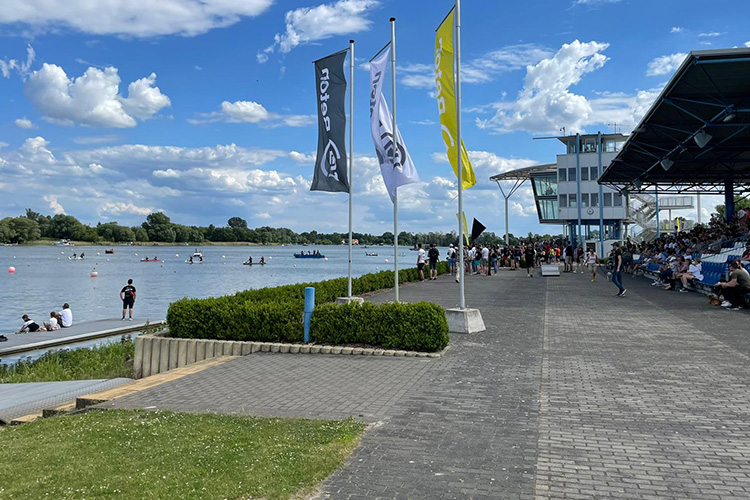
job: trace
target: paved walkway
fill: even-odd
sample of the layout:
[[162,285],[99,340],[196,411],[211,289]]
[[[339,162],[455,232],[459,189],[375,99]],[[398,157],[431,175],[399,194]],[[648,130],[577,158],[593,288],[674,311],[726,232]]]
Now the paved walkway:
[[[166,409],[323,418],[353,416],[376,423],[343,468],[324,483],[321,497],[338,499],[449,498],[689,498],[712,499],[750,498],[750,342],[747,338],[749,314],[708,306],[705,296],[661,291],[644,279],[626,279],[627,295],[615,298],[616,287],[602,278],[594,284],[584,275],[565,274],[558,278],[526,278],[523,272],[504,272],[492,278],[476,276],[467,279],[467,304],[481,309],[488,331],[475,335],[453,335],[450,349],[442,359],[347,357],[314,355],[254,354],[106,405],[110,407]],[[457,303],[457,284],[446,277],[401,288],[402,301],[430,300],[449,308]],[[378,294],[370,300],[380,302],[392,299],[392,292]]]

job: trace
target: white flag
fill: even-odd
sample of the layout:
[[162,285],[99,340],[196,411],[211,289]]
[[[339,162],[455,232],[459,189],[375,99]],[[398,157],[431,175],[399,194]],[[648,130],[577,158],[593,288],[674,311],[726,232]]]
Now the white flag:
[[371,132],[379,162],[382,175],[388,193],[393,201],[398,187],[408,184],[420,182],[418,175],[401,135],[397,129],[397,149],[393,143],[392,116],[382,92],[382,84],[390,51],[389,47],[379,56],[370,63],[371,84],[370,107]]

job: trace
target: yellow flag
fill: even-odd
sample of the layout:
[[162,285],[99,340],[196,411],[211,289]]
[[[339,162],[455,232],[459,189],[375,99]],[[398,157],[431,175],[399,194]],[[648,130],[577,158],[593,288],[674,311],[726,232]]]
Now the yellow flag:
[[[453,32],[455,11],[453,9],[436,31],[435,66],[435,75],[436,91],[442,135],[446,147],[449,160],[457,177],[458,177],[457,139],[457,128],[454,71],[454,55]],[[476,184],[476,178],[467,154],[465,146],[461,140],[462,186],[464,190]]]
[[[466,220],[465,213],[462,213],[462,217],[461,217],[463,225],[463,230],[464,228],[463,234],[465,241],[466,245],[470,245],[469,236]],[[456,214],[457,220],[459,220],[459,215],[458,213]]]

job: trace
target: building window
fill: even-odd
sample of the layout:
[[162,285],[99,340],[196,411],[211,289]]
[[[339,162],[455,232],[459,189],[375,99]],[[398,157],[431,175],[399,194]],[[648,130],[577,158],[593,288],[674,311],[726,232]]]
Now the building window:
[[598,180],[599,175],[598,172],[598,167],[590,167],[590,179],[593,180]]
[[583,152],[587,153],[596,152],[596,139],[592,138],[586,138],[583,147]]
[[566,182],[567,180],[567,170],[565,169],[559,169],[558,171],[559,181],[562,182]]
[[603,193],[603,206],[606,207],[611,207],[612,205],[612,193]]
[[571,181],[576,181],[576,168],[569,168],[568,171],[568,180]]
[[589,174],[588,176],[589,170],[589,169],[585,167],[582,167],[581,170],[581,181],[588,181],[589,179]]
[[598,193],[591,193],[590,198],[591,201],[590,206],[593,207],[598,207],[598,202],[599,204],[598,197]]
[[585,208],[589,206],[589,194],[587,193],[582,193],[581,196],[581,206]]
[[577,207],[577,203],[576,194],[570,194],[569,197],[569,207],[571,208],[575,208]]
[[560,208],[567,208],[567,195],[562,194],[564,195],[559,195],[559,204]]
[[621,193],[615,193],[614,196],[614,206],[618,207],[623,205],[623,197]]
[[567,142],[567,154],[575,154],[576,152],[576,145],[575,138]]

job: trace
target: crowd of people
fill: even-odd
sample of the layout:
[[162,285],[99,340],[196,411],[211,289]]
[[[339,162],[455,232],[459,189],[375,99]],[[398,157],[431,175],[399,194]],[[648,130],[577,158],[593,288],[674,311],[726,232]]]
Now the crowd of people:
[[54,311],[50,312],[48,321],[44,321],[41,326],[36,321],[32,319],[26,314],[22,315],[22,319],[24,322],[17,334],[38,332],[39,331],[54,331],[72,326],[73,322],[73,315],[69,303],[64,303],[61,311],[58,312]]

